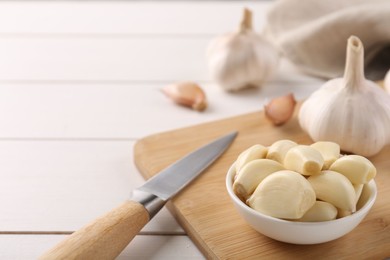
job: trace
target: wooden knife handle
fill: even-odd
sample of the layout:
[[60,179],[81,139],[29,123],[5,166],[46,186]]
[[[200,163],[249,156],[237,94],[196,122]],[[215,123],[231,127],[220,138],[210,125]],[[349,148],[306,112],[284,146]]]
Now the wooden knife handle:
[[39,258],[40,260],[55,259],[113,259],[118,256],[121,252],[138,233],[149,220],[149,214],[142,204],[129,200],[93,222],[79,230],[75,232],[66,239],[58,244]]

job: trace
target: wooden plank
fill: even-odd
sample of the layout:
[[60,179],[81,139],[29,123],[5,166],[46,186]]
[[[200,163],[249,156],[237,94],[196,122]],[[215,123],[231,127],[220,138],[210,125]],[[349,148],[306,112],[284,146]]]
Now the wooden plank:
[[0,129],[0,138],[137,138],[154,133],[197,124],[262,109],[263,105],[271,98],[292,91],[298,99],[303,98],[320,86],[322,81],[310,78],[285,70],[271,82],[260,89],[250,89],[234,94],[225,92],[213,83],[200,83],[208,96],[209,108],[201,113],[176,105],[159,91],[166,83],[79,83],[54,83],[50,82],[42,83],[0,83],[0,112],[0,121],[3,125]]
[[43,80],[106,81],[157,81],[192,80],[208,80],[205,54],[210,38],[195,38],[191,37],[181,38],[168,37],[160,38],[155,36],[147,37],[84,37],[68,37],[64,36],[52,37],[9,37],[0,37],[0,71],[1,69],[0,80],[16,80],[20,81]]
[[226,153],[220,158],[172,201],[172,210],[189,235],[204,253],[207,258],[214,259],[242,259],[251,258],[260,259],[264,258],[281,259],[317,259],[354,258],[383,259],[390,255],[390,233],[387,226],[390,221],[390,205],[388,201],[390,190],[388,183],[390,182],[390,162],[389,158],[390,146],[386,147],[381,153],[371,158],[378,171],[376,178],[378,193],[377,199],[371,211],[359,226],[351,232],[343,237],[327,243],[309,246],[295,245],[275,241],[260,234],[250,227],[238,214],[226,191],[225,184],[225,176],[230,166],[244,149],[259,143],[267,146],[280,139],[290,139],[302,144],[310,144],[311,140],[300,128],[296,117],[282,127],[275,127],[267,121],[263,113],[257,112],[210,123],[150,136],[139,141],[135,147],[135,158],[137,166],[147,179],[170,163],[188,152],[213,139],[234,130],[239,130],[239,135]]
[[70,34],[160,34],[164,35],[171,34],[214,34],[232,30],[236,28],[243,8],[247,7],[252,9],[254,13],[254,25],[259,29],[264,23],[265,14],[271,4],[269,1],[203,1],[199,2],[195,1],[180,2],[176,1],[141,2],[113,1],[31,1],[0,1],[0,33],[7,33]]
[[[118,257],[117,259],[148,259],[152,260],[169,259],[202,259],[204,258],[196,247],[187,236],[163,236],[139,235],[132,241]],[[40,255],[66,237],[66,235],[0,235],[0,258],[3,259],[13,260],[11,259],[24,260],[37,259]]]
[[[39,141],[0,141],[0,206],[1,210],[0,219],[0,232],[70,232],[76,230],[130,198],[131,190],[141,185],[144,181],[137,171],[132,161],[133,153],[132,154],[133,141]],[[183,231],[167,210],[163,209],[142,231],[145,233],[183,234]]]
[[[185,80],[200,81],[210,81],[206,55],[207,49],[212,37],[165,37],[153,36],[137,37],[123,36],[101,37],[74,37],[64,36],[44,37],[0,36],[0,71],[0,82],[5,83],[11,81],[21,82],[44,81],[68,81],[95,82],[99,81],[120,82],[151,82],[155,81],[168,82]],[[314,78],[301,75],[291,64],[287,65],[288,61],[282,60],[278,70],[279,75],[288,75],[287,83],[294,83],[296,77],[310,79]]]

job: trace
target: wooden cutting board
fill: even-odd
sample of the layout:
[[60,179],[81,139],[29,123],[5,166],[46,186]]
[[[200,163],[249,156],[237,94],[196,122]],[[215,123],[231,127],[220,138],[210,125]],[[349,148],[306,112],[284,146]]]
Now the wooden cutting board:
[[381,153],[369,159],[376,165],[378,172],[376,180],[378,188],[377,200],[369,214],[361,224],[350,233],[343,237],[327,243],[315,245],[294,245],[276,241],[262,235],[251,228],[238,214],[228,196],[225,186],[225,176],[229,167],[243,150],[255,144],[269,145],[280,139],[290,139],[298,143],[305,144],[313,143],[309,137],[302,132],[295,117],[282,127],[274,127],[266,119],[263,112],[256,112],[223,120],[153,135],[142,139],[136,143],[134,157],[136,165],[143,176],[147,179],[186,154],[216,138],[235,130],[239,131],[237,138],[227,151],[210,167],[199,177],[169,203],[168,207],[191,238],[208,259],[246,259],[250,258],[263,259],[275,258],[280,259],[335,259],[346,258],[383,259],[390,256],[390,146],[385,147]]

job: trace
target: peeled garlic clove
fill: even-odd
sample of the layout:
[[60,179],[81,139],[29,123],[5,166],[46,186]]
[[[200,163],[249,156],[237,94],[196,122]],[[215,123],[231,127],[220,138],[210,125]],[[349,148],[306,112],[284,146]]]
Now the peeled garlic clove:
[[365,184],[354,184],[353,186],[355,190],[356,198],[356,204],[360,198],[360,196],[361,196],[364,185]]
[[331,220],[336,219],[338,212],[337,208],[331,204],[327,202],[321,201],[316,201],[314,205],[304,214],[302,218],[301,218],[296,221],[305,222],[316,222],[327,221]]
[[[356,200],[356,209],[358,209],[357,204],[361,196],[364,186],[364,184],[353,184],[354,190],[355,190]],[[345,217],[353,214],[352,213],[350,210],[348,210],[338,209],[337,219],[338,218],[340,218]]]
[[256,159],[249,162],[243,167],[241,169],[238,174],[236,179],[233,184],[233,189],[236,195],[245,201],[253,192],[262,180],[269,175],[275,172],[283,170],[285,168],[281,164],[275,161],[266,159]]
[[268,148],[268,152],[266,158],[269,159],[274,160],[282,164],[283,164],[286,153],[293,147],[297,146],[297,143],[294,142],[289,140],[280,140],[275,142]]
[[352,184],[362,184],[367,183],[376,176],[376,169],[374,165],[366,158],[358,155],[348,155],[340,158],[333,163],[329,169],[340,173],[347,177]]
[[371,156],[379,152],[384,146],[390,142],[390,95],[387,95],[384,90],[380,88],[373,82],[365,79],[364,74],[363,45],[359,38],[352,36],[348,40],[346,64],[344,77],[331,80],[326,83],[319,89],[312,94],[302,105],[299,112],[299,122],[303,130],[307,132],[314,141],[326,140],[334,142],[339,144],[342,150],[365,156]]
[[301,174],[291,171],[284,170],[273,173],[265,178],[258,186],[252,195],[247,201],[248,205],[255,210],[272,217],[287,219],[299,219],[313,206],[316,200],[315,192],[308,181]]
[[175,84],[168,85],[161,90],[176,103],[182,105],[193,108],[195,110],[199,111],[203,111],[207,106],[206,96],[201,87],[195,83],[191,82],[183,82]]
[[249,162],[256,159],[263,159],[266,157],[267,151],[267,147],[263,146],[259,144],[256,144],[247,149],[240,154],[237,159],[235,165],[237,175],[240,171],[242,167],[243,167]]
[[286,154],[284,160],[284,166],[289,170],[295,171],[304,175],[314,175],[320,173],[324,163],[324,160],[321,154],[317,150],[312,147],[304,145],[298,145],[291,148]]
[[323,170],[328,170],[332,163],[334,163],[340,156],[340,146],[334,142],[330,142],[320,141],[311,145],[309,145],[319,151],[324,159],[324,163]]
[[386,74],[384,81],[384,87],[386,91],[390,94],[390,69]]
[[341,218],[352,215],[352,212],[350,210],[336,209],[338,210],[337,214],[337,218]]
[[361,209],[367,202],[372,194],[372,189],[369,184],[364,184],[361,193],[360,197],[357,202],[356,208],[359,209]]
[[326,170],[320,174],[311,176],[308,179],[315,192],[317,199],[328,202],[332,204],[336,207],[347,211],[356,212],[356,195],[355,190],[351,182],[343,175],[339,173],[334,171]]
[[[360,184],[358,185],[353,185],[355,191],[356,197],[356,206],[359,199],[360,198],[364,185],[365,184]],[[352,215],[352,211],[350,210],[346,210],[338,208],[337,218],[340,218]]]
[[235,32],[225,34],[213,39],[209,46],[207,53],[209,70],[212,77],[222,88],[228,91],[236,91],[247,87],[260,86],[274,74],[278,65],[279,55],[272,45],[266,41],[263,37],[256,33],[252,29],[252,14],[250,10],[244,9],[243,18],[239,30]]
[[292,93],[289,94],[285,96],[275,98],[268,103],[264,108],[266,117],[275,125],[281,125],[285,123],[292,117],[296,103],[296,101]]

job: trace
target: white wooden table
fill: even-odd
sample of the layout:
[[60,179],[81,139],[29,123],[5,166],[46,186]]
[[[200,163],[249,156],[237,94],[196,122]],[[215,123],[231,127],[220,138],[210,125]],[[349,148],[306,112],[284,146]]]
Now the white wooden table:
[[[284,60],[275,78],[262,89],[253,89],[234,94],[224,92],[208,76],[205,53],[209,41],[215,35],[235,29],[238,25],[243,7],[250,7],[254,13],[254,25],[259,30],[264,26],[265,14],[271,3],[258,1],[196,2],[80,1],[0,1],[0,259],[34,259],[74,231],[127,199],[131,190],[144,182],[133,162],[133,145],[138,139],[151,134],[258,110],[271,98],[292,91],[299,100],[319,87],[323,81],[301,74]],[[202,255],[168,211],[164,208],[142,231],[120,256],[119,259],[203,259]],[[208,97],[210,107],[202,113],[175,105],[158,91],[165,85],[182,80],[195,81],[202,85]]]

